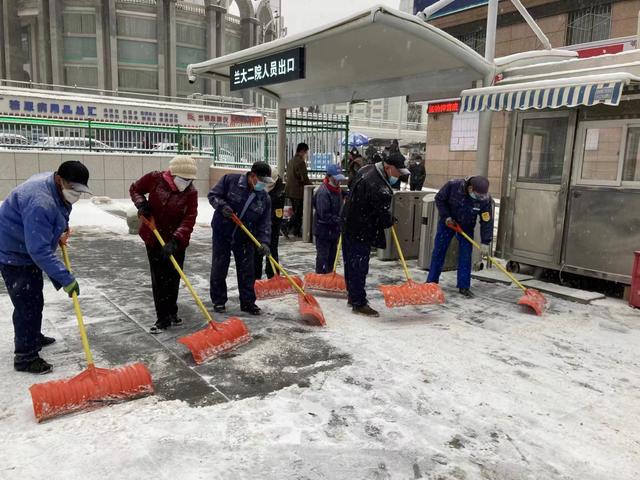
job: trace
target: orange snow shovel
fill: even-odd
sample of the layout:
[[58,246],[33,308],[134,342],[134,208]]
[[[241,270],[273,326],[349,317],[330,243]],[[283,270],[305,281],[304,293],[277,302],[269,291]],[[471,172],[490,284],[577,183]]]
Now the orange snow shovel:
[[[191,352],[195,362],[200,364],[220,354],[228,352],[250,341],[251,337],[246,326],[242,320],[234,316],[221,323],[215,322],[172,254],[169,259],[185,284],[208,323],[204,329],[178,339],[178,342],[186,346]],[[149,220],[142,216],[143,220],[153,232],[162,247],[166,244],[157,229],[153,220]]]
[[[541,316],[548,306],[548,302],[541,292],[535,289],[528,289],[521,283],[493,257],[487,256],[488,260],[510,279],[514,284],[524,291],[524,295],[518,300],[518,304],[529,307],[535,311],[536,315]],[[455,226],[449,227],[459,233],[476,248],[481,250],[481,246],[465,233],[460,226],[456,224]]]
[[401,285],[380,285],[379,288],[383,294],[387,308],[399,307],[409,305],[420,305],[443,304],[445,301],[444,295],[438,284],[434,283],[417,283],[412,280],[395,230],[395,226],[391,226],[391,233],[396,246],[407,281]]
[[[298,293],[298,300],[300,313],[304,321],[312,325],[324,326],[326,323],[322,310],[316,299],[311,295],[305,292],[303,288],[297,284],[285,269],[274,259],[272,255],[267,256],[270,261],[284,277],[288,280],[290,284]],[[247,228],[235,213],[231,217],[232,221],[248,236],[257,247],[261,247],[260,243],[255,237]]]
[[[51,418],[80,410],[95,408],[111,403],[118,403],[123,401],[141,397],[153,393],[154,389],[150,373],[144,364],[136,363],[112,369],[95,368],[93,357],[89,345],[82,314],[76,292],[72,296],[83,347],[87,362],[87,369],[78,375],[69,379],[59,380],[31,385],[30,390],[35,416],[38,422]],[[70,272],[71,268],[66,247],[63,243],[61,246],[65,265]]]
[[[296,293],[296,291],[288,279],[280,275],[280,274],[270,257],[269,260],[275,274],[271,279],[256,280],[254,286],[254,290],[257,299],[262,299],[277,298],[287,294]],[[292,280],[302,288],[303,283],[302,280],[296,276],[291,276]]]
[[346,294],[347,290],[344,276],[336,273],[338,261],[340,254],[342,239],[341,235],[338,242],[337,249],[332,272],[327,274],[309,273],[305,274],[304,279],[304,283],[306,288],[323,292]]

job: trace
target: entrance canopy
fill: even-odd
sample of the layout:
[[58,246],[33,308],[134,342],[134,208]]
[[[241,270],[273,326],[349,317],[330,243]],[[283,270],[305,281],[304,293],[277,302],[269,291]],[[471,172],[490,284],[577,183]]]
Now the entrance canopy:
[[620,102],[624,88],[630,84],[640,82],[640,52],[634,51],[585,59],[575,59],[516,68],[504,71],[504,76],[497,86],[464,90],[461,95],[461,112],[476,112],[485,110],[498,111],[505,111],[583,106],[590,106],[601,104],[616,106]]
[[417,96],[425,100],[459,96],[461,90],[472,87],[472,83],[494,73],[496,67],[466,45],[441,30],[426,23],[414,16],[383,6],[377,6],[326,26],[189,66],[186,71],[192,82],[198,75],[225,81],[231,80],[230,68],[240,63],[250,62],[301,47],[305,48],[304,59],[305,78],[255,88],[261,92],[279,100],[281,108],[326,104],[398,96]]

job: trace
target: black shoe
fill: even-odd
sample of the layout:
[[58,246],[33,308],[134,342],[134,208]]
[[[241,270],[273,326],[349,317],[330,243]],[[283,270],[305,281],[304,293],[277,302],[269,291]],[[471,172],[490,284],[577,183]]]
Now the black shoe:
[[168,324],[156,322],[150,329],[149,332],[152,334],[157,334],[161,333],[167,329],[168,327],[169,329],[170,324]]
[[214,307],[214,311],[218,313],[222,313],[226,312],[226,308],[224,304],[215,304]]
[[468,298],[472,298],[476,296],[471,292],[471,290],[467,288],[460,288],[459,291],[460,294]]
[[183,324],[183,320],[180,318],[176,316],[171,319],[171,324],[174,326],[180,326]]
[[253,304],[249,305],[247,305],[241,306],[241,311],[246,312],[252,315],[261,315],[262,311],[257,305]]
[[41,335],[41,346],[44,347],[45,347],[52,344],[56,342],[56,339],[52,337],[48,337],[44,335]]
[[379,317],[379,312],[370,307],[368,304],[365,305],[357,307],[354,306],[352,309],[353,313],[355,313],[361,315],[372,317]]
[[38,357],[29,363],[25,365],[14,365],[14,370],[18,371],[36,374],[44,374],[49,373],[53,370],[53,366],[41,358]]

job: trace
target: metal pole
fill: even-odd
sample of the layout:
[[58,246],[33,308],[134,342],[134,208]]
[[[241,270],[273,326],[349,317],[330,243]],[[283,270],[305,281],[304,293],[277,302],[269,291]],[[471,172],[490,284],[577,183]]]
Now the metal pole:
[[285,108],[278,108],[277,119],[277,167],[280,176],[284,178],[286,159],[286,116],[287,112]]
[[540,28],[520,1],[521,0],[511,0],[512,3],[516,8],[522,16],[543,45],[545,49],[551,50],[552,48],[551,44],[548,38]]
[[[480,111],[479,117],[477,150],[476,159],[476,174],[488,177],[491,137],[492,115],[494,113],[489,110]],[[498,6],[498,0],[489,0],[488,9],[486,33],[485,58],[487,61],[493,63],[495,54],[495,43],[497,22]],[[493,74],[489,74],[483,80],[483,86],[491,86],[493,82]]]

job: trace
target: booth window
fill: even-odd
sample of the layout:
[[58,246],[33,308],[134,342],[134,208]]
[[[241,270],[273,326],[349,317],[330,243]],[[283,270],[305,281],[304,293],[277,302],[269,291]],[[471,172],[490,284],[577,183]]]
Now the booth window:
[[640,182],[640,127],[636,126],[637,127],[628,127],[624,160],[622,181],[631,182]]
[[523,120],[520,160],[518,171],[518,182],[553,184],[560,184],[562,179],[567,131],[567,120],[564,116],[559,118],[547,118],[527,119]]
[[587,128],[585,136],[581,176],[581,180],[601,182],[617,182],[620,153],[620,148],[623,131],[622,125],[616,127],[609,127]]

